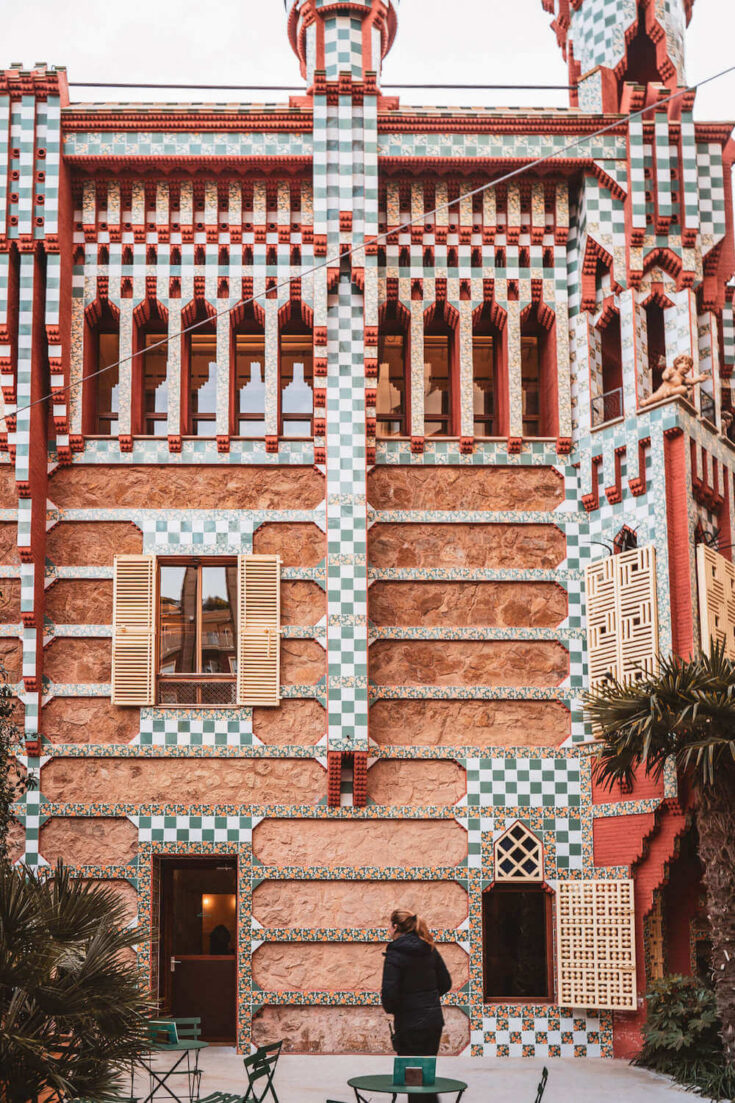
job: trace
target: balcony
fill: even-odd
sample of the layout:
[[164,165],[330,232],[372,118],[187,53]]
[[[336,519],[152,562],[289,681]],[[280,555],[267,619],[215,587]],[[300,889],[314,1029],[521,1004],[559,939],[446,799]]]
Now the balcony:
[[617,388],[592,398],[591,404],[591,422],[592,428],[596,428],[623,416],[623,388]]

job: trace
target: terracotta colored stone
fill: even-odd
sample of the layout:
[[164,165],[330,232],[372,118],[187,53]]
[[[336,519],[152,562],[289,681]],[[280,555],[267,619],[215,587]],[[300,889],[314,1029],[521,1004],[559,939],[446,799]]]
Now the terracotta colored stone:
[[550,582],[407,582],[377,581],[369,587],[369,617],[377,625],[393,626],[408,625],[435,626],[554,627],[567,617],[567,595],[560,587]]
[[59,856],[74,866],[89,865],[127,865],[137,856],[138,829],[127,819],[108,817],[95,818],[79,817],[72,818],[53,817],[40,828],[40,854],[53,864]]
[[326,712],[317,700],[306,699],[283,699],[277,708],[254,708],[252,722],[254,735],[266,745],[313,746],[325,735],[327,723]]
[[5,462],[0,465],[0,508],[16,508],[17,504],[17,491],[15,479],[15,469],[13,464]]
[[367,773],[367,794],[369,799],[382,806],[419,805],[453,805],[463,797],[466,791],[466,774],[464,769],[455,762],[436,760],[413,761],[397,759],[376,761]]
[[[252,961],[253,980],[265,991],[360,991],[379,992],[383,968],[385,943],[318,942],[314,943],[282,942],[270,942],[262,945],[255,951]],[[469,960],[465,950],[450,942],[439,947],[452,979],[452,990],[460,989],[469,980]]]
[[161,803],[189,805],[207,804],[244,806],[263,803],[314,804],[324,796],[326,787],[325,770],[314,760],[262,759],[202,759],[54,758],[42,769],[42,788],[45,796],[54,801],[85,804],[99,802],[140,804]]
[[253,831],[253,852],[265,865],[316,867],[325,868],[371,866],[455,866],[467,856],[467,834],[455,820],[402,820],[336,821],[319,820],[273,819],[261,821]]
[[281,664],[281,684],[296,685],[313,685],[326,675],[326,651],[315,640],[287,639],[282,639],[280,656]]
[[0,622],[7,623],[20,623],[20,594],[21,584],[19,579],[4,578],[0,580]]
[[568,653],[556,642],[536,641],[376,641],[369,650],[370,678],[378,685],[436,685],[557,686],[568,673]]
[[25,849],[25,828],[18,820],[14,819],[10,822],[7,839],[8,853],[11,864],[17,861],[23,856]]
[[62,522],[51,529],[47,536],[47,558],[56,565],[112,566],[115,555],[142,553],[143,540],[141,531],[130,522]]
[[552,701],[512,700],[397,700],[383,699],[375,702],[370,708],[370,738],[380,745],[414,746],[462,746],[485,747],[520,746],[557,746],[570,735],[570,713],[561,703]]
[[[363,1007],[267,1005],[253,1014],[252,1039],[257,1046],[284,1039],[283,1052],[330,1054],[393,1054],[386,1015],[380,1007]],[[458,1054],[470,1044],[469,1019],[459,1008],[444,1007],[445,1026],[439,1053]]]
[[468,916],[468,899],[466,890],[455,882],[415,881],[280,881],[268,880],[257,886],[253,894],[253,916],[266,928],[387,928],[390,914],[395,907],[406,908],[424,917],[432,930],[457,928]]
[[264,523],[253,532],[253,552],[257,554],[277,554],[281,556],[282,564],[287,567],[306,566],[317,566],[324,560],[326,553],[326,535],[316,524],[308,522],[295,522],[279,523]]
[[556,526],[536,524],[470,524],[378,523],[368,531],[368,558],[371,565],[379,567],[453,567],[494,568],[515,567],[525,569],[555,567],[566,557],[566,542],[563,533]]
[[22,645],[20,640],[7,637],[0,637],[0,681],[7,682],[13,684],[20,680],[22,672]]
[[368,500],[375,509],[428,510],[552,510],[563,501],[564,492],[562,479],[549,467],[493,466],[412,466],[383,465],[373,468],[368,477]]
[[61,638],[52,642],[44,651],[44,674],[52,682],[59,684],[109,683],[111,679],[111,639],[77,638]]
[[56,505],[77,508],[108,507],[112,501],[118,507],[200,509],[216,508],[223,509],[313,509],[323,500],[325,491],[324,477],[311,466],[224,466],[132,465],[128,466],[80,465],[58,468],[49,481],[49,497]]
[[281,623],[285,625],[315,625],[326,615],[327,609],[326,593],[317,583],[309,581],[286,581],[281,582]]
[[86,697],[54,697],[42,708],[41,725],[43,733],[55,744],[66,743],[77,744],[128,744],[140,733],[140,710],[135,708],[122,708],[113,706],[108,698]]
[[88,624],[107,625],[112,623],[113,585],[112,580],[82,580],[62,579],[55,582],[46,592],[46,614],[54,624]]
[[0,522],[0,563],[18,565],[20,561],[17,544],[17,528],[16,524],[7,522]]

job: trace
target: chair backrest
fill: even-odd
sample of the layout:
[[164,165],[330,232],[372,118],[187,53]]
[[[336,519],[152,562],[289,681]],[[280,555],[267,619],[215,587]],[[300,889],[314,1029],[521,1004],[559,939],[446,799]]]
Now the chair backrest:
[[548,1077],[548,1070],[545,1066],[542,1071],[541,1078],[538,1085],[535,1103],[540,1103],[544,1094]]
[[436,1057],[394,1057],[393,1076],[393,1084],[402,1086],[406,1084],[406,1068],[422,1068],[422,1085],[428,1087],[434,1085],[436,1072]]
[[248,1081],[248,1089],[244,1100],[249,1102],[260,1103],[269,1092],[276,1098],[272,1083],[283,1042],[279,1041],[259,1048],[251,1055],[244,1058],[244,1065]]
[[201,1025],[201,1017],[194,1017],[192,1018],[176,1018],[171,1021],[175,1023],[177,1029],[179,1040],[198,1041],[200,1037]]
[[154,1045],[173,1045],[177,1043],[179,1039],[176,1023],[170,1020],[148,1020],[146,1024],[149,1042]]

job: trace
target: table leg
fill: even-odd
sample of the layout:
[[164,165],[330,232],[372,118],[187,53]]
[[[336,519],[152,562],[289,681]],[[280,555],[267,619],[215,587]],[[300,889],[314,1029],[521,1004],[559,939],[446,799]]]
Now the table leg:
[[[142,1103],[151,1103],[158,1088],[162,1088],[176,1103],[182,1103],[182,1101],[166,1083],[172,1074],[176,1072],[179,1066],[185,1058],[189,1058],[189,1051],[184,1051],[177,1061],[167,1070],[163,1070],[160,1076],[152,1067],[152,1062],[148,1066],[150,1079],[156,1082],[152,1090]],[[189,1097],[191,1100],[191,1083],[189,1082]],[[187,1064],[187,1079],[189,1080]]]

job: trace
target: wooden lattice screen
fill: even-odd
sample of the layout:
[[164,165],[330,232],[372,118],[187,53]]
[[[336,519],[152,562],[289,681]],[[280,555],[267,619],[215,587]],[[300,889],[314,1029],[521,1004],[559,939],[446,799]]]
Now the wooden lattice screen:
[[557,910],[558,1001],[562,1006],[598,1009],[637,1010],[633,880],[564,880],[558,883]]
[[711,641],[724,642],[726,657],[735,661],[735,566],[722,555],[703,544],[697,546],[697,561],[701,646],[704,651],[709,651]]
[[276,706],[280,700],[280,557],[273,555],[252,555],[239,557],[239,570],[238,607],[239,611],[238,648],[237,700],[239,704],[255,706]]
[[655,669],[658,641],[655,548],[649,545],[593,562],[586,567],[587,623],[590,685],[594,686],[610,675],[620,680],[635,679]]
[[530,882],[543,882],[543,853],[541,843],[523,823],[517,821],[504,834],[499,837],[495,844],[495,879],[499,882],[515,881]]
[[112,676],[112,703],[119,705],[153,705],[154,694],[155,608],[155,558],[147,555],[122,555],[114,558]]

